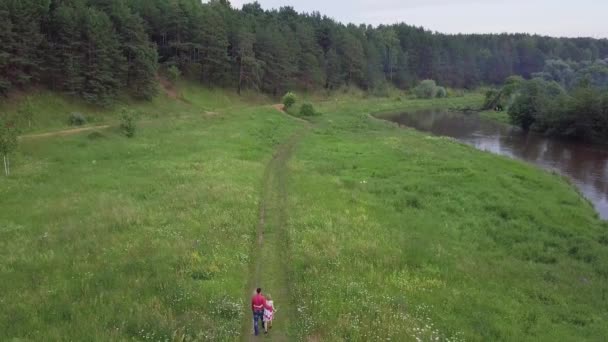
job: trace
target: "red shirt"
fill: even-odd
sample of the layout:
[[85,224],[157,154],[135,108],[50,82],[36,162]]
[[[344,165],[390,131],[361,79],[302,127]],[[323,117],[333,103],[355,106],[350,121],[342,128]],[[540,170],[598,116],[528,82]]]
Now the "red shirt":
[[259,311],[263,310],[266,305],[266,300],[264,296],[260,294],[257,294],[252,297],[252,310],[255,311]]

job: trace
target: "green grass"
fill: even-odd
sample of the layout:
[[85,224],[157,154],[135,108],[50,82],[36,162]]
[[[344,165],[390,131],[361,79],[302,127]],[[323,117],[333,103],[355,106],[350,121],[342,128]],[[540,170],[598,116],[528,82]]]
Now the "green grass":
[[[85,133],[73,136],[22,140],[19,153],[13,161],[13,176],[0,179],[0,340],[19,338],[31,340],[117,340],[124,339],[171,340],[172,336],[219,340],[232,338],[240,333],[244,289],[247,278],[250,248],[255,238],[254,223],[257,219],[258,196],[263,171],[275,148],[297,125],[268,107],[253,107],[236,112],[219,110],[215,115],[205,115],[199,108],[172,102],[173,113],[140,124],[135,139],[126,139],[115,128],[101,131],[102,136]],[[208,96],[208,92],[200,92],[201,99]]]
[[[297,326],[299,337],[317,340],[396,340],[400,339],[443,340],[598,340],[607,335],[608,249],[606,245],[606,225],[599,222],[590,205],[569,185],[557,177],[525,164],[479,151],[446,138],[432,137],[369,118],[365,113],[397,105],[388,103],[380,104],[370,100],[336,104],[326,103],[319,108],[324,114],[311,135],[302,141],[292,164],[291,216],[290,235],[297,304],[303,315]],[[424,106],[464,106],[480,99],[467,98],[408,102],[398,106],[403,110],[414,110]]]
[[[150,103],[126,103],[143,114],[134,139],[124,138],[117,127],[115,109],[87,111],[93,122],[109,122],[113,128],[69,136],[22,139],[10,178],[0,177],[0,339],[53,340],[234,340],[248,332],[247,300],[256,277],[253,265],[262,258],[261,286],[274,295],[279,310],[275,337],[296,340],[493,340],[599,340],[608,335],[608,243],[607,224],[600,222],[589,204],[560,178],[523,163],[485,153],[445,138],[432,137],[376,119],[369,113],[478,105],[483,97],[477,94],[439,100],[377,99],[346,91],[331,97],[308,96],[321,116],[310,118],[311,128],[263,104],[271,101],[251,93],[241,98],[221,90],[203,90],[188,83],[180,86],[180,101],[161,96]],[[33,98],[37,109],[35,131],[65,128],[70,110],[87,110],[87,106],[44,92]],[[266,200],[265,247],[255,250],[261,203]],[[280,152],[295,132],[303,132],[290,150],[291,160]],[[16,110],[15,102],[1,107]]]

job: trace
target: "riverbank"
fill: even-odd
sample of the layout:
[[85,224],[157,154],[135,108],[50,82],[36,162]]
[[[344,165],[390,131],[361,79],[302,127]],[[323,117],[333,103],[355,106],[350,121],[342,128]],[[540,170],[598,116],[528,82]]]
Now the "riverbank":
[[[322,115],[312,119],[310,128],[294,145],[286,144],[304,126],[267,104],[192,88],[187,93],[187,102],[161,97],[149,106],[149,121],[142,122],[134,139],[123,138],[114,126],[95,135],[87,133],[22,141],[10,178],[0,180],[0,279],[0,333],[0,339],[168,339],[181,338],[219,340],[246,338],[248,284],[255,269],[261,216],[267,224],[271,248],[262,251],[268,272],[259,282],[266,292],[277,292],[277,329],[290,338],[309,340],[431,339],[435,337],[455,340],[598,339],[608,334],[605,328],[608,263],[606,226],[597,219],[591,207],[563,180],[523,163],[480,152],[446,138],[433,137],[369,117],[374,112],[474,105],[483,99],[478,95],[436,100],[401,100],[338,96],[314,103]],[[262,216],[264,196],[268,205]]]
[[[599,221],[591,206],[568,184],[558,177],[527,164],[482,152],[447,138],[436,137],[369,118],[366,112],[389,111],[394,104],[372,101],[322,104],[314,133],[302,140],[292,162],[291,214],[293,223],[290,227],[294,285],[298,308],[303,313],[298,325],[299,337],[320,340],[381,340],[407,336],[424,340],[517,340],[598,339],[607,332],[601,321],[606,317],[604,292],[608,266],[606,224]],[[420,100],[409,101],[396,111],[411,111],[428,107],[461,107],[475,100],[454,98],[431,103]]]

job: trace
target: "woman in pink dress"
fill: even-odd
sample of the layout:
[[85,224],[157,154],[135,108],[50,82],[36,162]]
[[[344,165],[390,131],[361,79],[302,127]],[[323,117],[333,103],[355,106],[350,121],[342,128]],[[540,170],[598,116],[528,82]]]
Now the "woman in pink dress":
[[265,333],[269,333],[268,332],[269,327],[271,330],[275,311],[274,304],[272,298],[270,294],[266,294],[266,304],[264,307],[264,315],[263,317],[265,329]]

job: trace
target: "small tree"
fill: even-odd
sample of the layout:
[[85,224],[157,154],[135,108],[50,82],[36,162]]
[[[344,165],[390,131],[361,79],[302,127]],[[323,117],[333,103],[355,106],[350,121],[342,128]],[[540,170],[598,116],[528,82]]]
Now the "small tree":
[[171,65],[167,70],[167,74],[170,81],[174,84],[178,81],[181,75],[181,72],[179,68],[174,65]]
[[439,98],[443,98],[447,97],[447,92],[445,87],[437,87],[436,90],[436,97]]
[[85,116],[81,113],[77,112],[74,112],[70,114],[69,120],[69,124],[72,126],[81,126],[85,124],[86,124],[87,121]]
[[123,109],[121,113],[121,124],[120,126],[123,131],[123,132],[126,136],[130,138],[134,136],[135,135],[136,125],[135,116],[133,112],[126,109]]
[[436,97],[437,91],[437,86],[435,81],[433,80],[423,80],[414,90],[415,95],[419,98],[423,98],[427,99]]
[[293,106],[296,102],[297,100],[297,96],[292,92],[288,92],[283,96],[282,101],[282,102],[286,110]]
[[8,176],[10,175],[10,155],[17,147],[18,140],[17,139],[17,129],[13,122],[6,120],[0,120],[0,152],[3,156],[5,175]]
[[315,116],[316,114],[315,110],[312,104],[308,103],[303,103],[300,109],[300,115],[303,116],[309,117],[310,116]]
[[25,101],[21,108],[20,108],[18,112],[19,116],[20,119],[23,120],[27,121],[28,127],[29,128],[31,128],[31,126],[34,114],[33,106],[31,101],[29,97],[25,99]]

